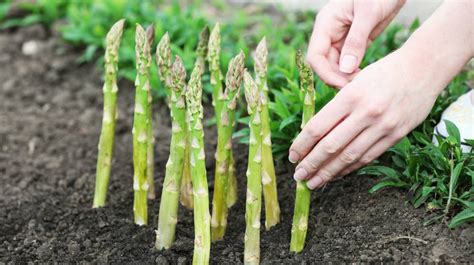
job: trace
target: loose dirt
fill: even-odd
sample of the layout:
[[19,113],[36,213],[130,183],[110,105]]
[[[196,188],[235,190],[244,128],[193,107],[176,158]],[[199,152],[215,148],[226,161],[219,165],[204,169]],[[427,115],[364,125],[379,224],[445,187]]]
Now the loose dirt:
[[[154,245],[159,199],[149,202],[149,225],[144,227],[134,225],[132,219],[132,145],[131,136],[134,88],[129,81],[120,82],[119,102],[120,112],[107,207],[100,209],[91,209],[95,174],[96,152],[100,129],[102,101],[100,73],[95,65],[76,63],[80,52],[61,42],[54,34],[37,25],[0,34],[0,263],[52,262],[168,264],[188,264],[192,261],[193,238],[192,211],[180,209],[176,243],[169,251],[155,251]],[[322,190],[314,192],[306,247],[300,255],[289,254],[289,246],[295,183],[292,179],[293,166],[285,161],[277,161],[278,185],[283,222],[270,231],[261,231],[261,260],[263,264],[308,264],[326,262],[470,262],[474,260],[474,227],[467,225],[455,230],[449,230],[444,222],[424,228],[422,221],[426,214],[424,209],[415,209],[406,203],[405,192],[393,189],[371,195],[367,191],[376,180],[370,177],[352,176],[331,184]],[[224,240],[212,245],[211,262],[215,264],[240,264],[243,259],[245,192],[246,145],[238,145],[235,152],[239,179],[239,201],[230,211],[228,230]],[[156,189],[160,192],[169,149],[170,123],[165,103],[157,101],[154,106],[156,145]],[[213,185],[213,154],[216,141],[214,127],[206,127],[207,167],[211,192]],[[212,107],[206,106],[207,116],[212,116]]]

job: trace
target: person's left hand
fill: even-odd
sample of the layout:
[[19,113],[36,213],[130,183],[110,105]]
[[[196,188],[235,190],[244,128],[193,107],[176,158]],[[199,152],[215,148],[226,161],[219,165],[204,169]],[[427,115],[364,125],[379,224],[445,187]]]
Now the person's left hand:
[[437,78],[436,71],[440,65],[434,65],[435,61],[428,57],[416,56],[417,51],[406,52],[401,49],[365,68],[347,85],[318,113],[309,121],[291,146],[289,158],[292,163],[300,161],[294,176],[295,180],[309,180],[306,185],[311,189],[322,186],[340,173],[346,174],[374,160],[424,120],[432,107],[438,94],[445,85],[445,78]]

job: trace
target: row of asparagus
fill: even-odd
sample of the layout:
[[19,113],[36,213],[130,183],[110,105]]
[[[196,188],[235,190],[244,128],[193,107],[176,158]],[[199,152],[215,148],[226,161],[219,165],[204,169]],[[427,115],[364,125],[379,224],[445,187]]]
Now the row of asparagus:
[[[161,196],[158,225],[156,232],[156,249],[169,249],[173,244],[178,217],[179,203],[194,211],[195,238],[193,264],[208,264],[211,243],[223,239],[227,225],[228,210],[237,200],[237,179],[231,140],[235,125],[235,114],[241,86],[243,81],[249,119],[250,135],[247,174],[246,223],[244,260],[246,264],[258,264],[260,256],[260,226],[262,199],[262,190],[265,207],[265,225],[267,230],[280,222],[280,209],[278,201],[275,170],[272,153],[268,103],[267,68],[268,51],[265,38],[259,43],[254,54],[255,79],[245,68],[245,57],[242,51],[229,62],[228,69],[224,79],[220,64],[221,43],[219,23],[210,31],[207,27],[201,32],[196,52],[197,57],[190,78],[186,84],[186,70],[179,55],[172,62],[169,34],[164,34],[156,48],[155,58],[159,77],[166,89],[168,106],[170,110],[172,131],[170,149]],[[133,130],[133,158],[134,220],[137,225],[147,225],[147,200],[155,198],[154,183],[154,150],[152,100],[150,81],[151,52],[154,39],[154,26],[149,26],[146,31],[138,24],[136,30],[136,87]],[[119,20],[109,31],[106,41],[105,63],[104,104],[102,130],[100,138],[96,177],[96,184],[93,207],[104,207],[111,168],[117,110],[117,86],[118,52],[125,20]],[[212,88],[212,100],[218,136],[215,157],[215,177],[211,216],[205,161],[201,78],[206,69],[206,61],[208,66]],[[299,252],[303,249],[307,228],[310,192],[303,183],[298,182],[290,250]],[[312,72],[299,51],[297,62],[302,80],[301,86],[305,95],[304,102],[303,125],[313,115],[315,98]]]

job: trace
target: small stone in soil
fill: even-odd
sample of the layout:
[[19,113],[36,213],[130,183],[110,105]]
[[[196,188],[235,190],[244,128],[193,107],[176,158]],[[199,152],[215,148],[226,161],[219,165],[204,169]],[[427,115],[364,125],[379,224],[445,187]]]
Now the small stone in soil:
[[177,264],[180,265],[186,265],[187,263],[187,258],[185,257],[178,257]]
[[163,255],[159,255],[155,260],[155,263],[159,265],[169,265],[169,263],[167,259]]
[[75,241],[71,241],[68,245],[68,250],[71,255],[75,255],[79,253],[80,251],[80,245]]

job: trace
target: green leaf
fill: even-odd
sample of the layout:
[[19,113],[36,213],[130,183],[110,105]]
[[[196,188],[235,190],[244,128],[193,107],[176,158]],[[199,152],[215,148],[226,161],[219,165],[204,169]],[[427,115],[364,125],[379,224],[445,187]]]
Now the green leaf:
[[453,136],[457,143],[459,144],[461,141],[460,133],[456,125],[450,121],[445,119],[444,121],[446,126],[447,131],[449,135],[449,136]]
[[459,176],[462,170],[463,166],[463,162],[457,164],[451,172],[449,186],[449,191],[448,200],[446,206],[446,210],[444,211],[448,212],[450,207],[450,204],[452,197],[457,185]]
[[296,116],[294,115],[292,116],[291,116],[287,118],[282,120],[280,124],[279,129],[281,131],[289,125],[293,123],[298,120]]
[[364,168],[360,170],[359,170],[358,174],[361,175],[374,175],[378,176],[383,175],[392,179],[399,179],[401,178],[401,174],[395,170],[389,167],[383,166],[368,166]]
[[387,181],[383,181],[379,182],[370,189],[369,188],[369,193],[373,193],[381,189],[388,187],[405,187],[406,185],[406,183],[400,181],[386,180]]
[[465,209],[452,218],[448,226],[450,227],[448,228],[455,228],[464,223],[466,223],[474,220],[474,209],[466,208],[468,209]]

